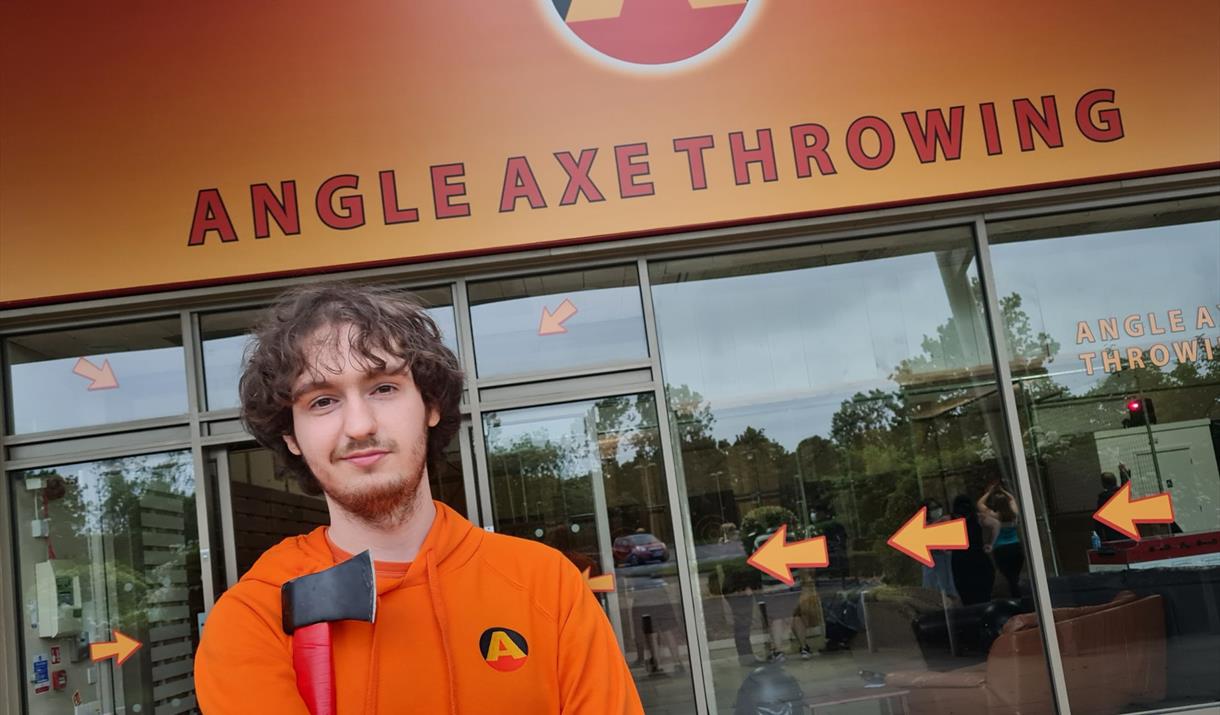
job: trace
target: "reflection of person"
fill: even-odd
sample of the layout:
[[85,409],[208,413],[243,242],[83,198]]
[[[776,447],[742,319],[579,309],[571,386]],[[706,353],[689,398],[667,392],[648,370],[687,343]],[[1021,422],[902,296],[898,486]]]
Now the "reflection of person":
[[972,499],[965,495],[959,495],[953,500],[952,514],[954,518],[964,518],[966,525],[969,545],[967,549],[951,551],[951,564],[954,586],[963,604],[969,605],[990,601],[996,573],[984,547],[985,543],[989,546],[991,537],[990,530],[984,529],[979,513]]
[[[953,578],[951,550],[933,550],[932,555],[934,563],[933,567],[922,566],[922,586],[928,589],[938,591],[945,597],[956,601],[958,597]],[[922,506],[927,509],[926,515],[927,523],[931,524],[949,520],[949,516],[940,502],[935,499],[926,499]]]
[[1024,551],[1020,541],[1017,519],[1019,513],[1015,498],[997,483],[993,483],[979,500],[977,505],[981,514],[995,520],[998,524],[998,529],[991,543],[991,552],[997,568],[1007,581],[1011,597],[1020,599],[1019,577],[1024,565]]
[[792,617],[792,632],[798,644],[800,656],[804,659],[810,658],[813,653],[808,640],[808,630],[812,628],[822,628],[824,624],[823,609],[816,585],[816,577],[814,571],[799,571],[797,578],[800,585],[800,593],[796,609]]
[[[1097,508],[1099,509],[1117,493],[1120,487],[1118,479],[1113,472],[1101,472],[1100,479],[1102,490],[1097,497]],[[1094,526],[1099,537],[1102,542],[1121,540],[1126,538],[1122,533],[1101,522],[1096,522]]]
[[670,592],[665,579],[646,575],[621,575],[618,580],[628,620],[631,624],[639,663],[652,675],[664,672],[660,646],[664,645],[674,673],[682,673],[685,658],[679,651],[679,621],[674,606],[675,599]]
[[328,568],[356,552],[371,551],[376,564],[377,622],[334,622],[333,655],[338,712],[485,712],[494,680],[495,709],[521,713],[642,714],[642,705],[607,618],[575,567],[558,552],[541,544],[483,531],[431,496],[426,468],[458,430],[462,377],[435,324],[422,309],[389,290],[326,284],[296,291],[277,302],[257,329],[240,384],[243,418],[248,430],[295,474],[308,493],[325,493],[331,524],[275,545],[217,602],[208,619],[194,665],[199,707],[210,715],[263,712],[303,715],[308,712],[294,672],[294,644],[281,628],[281,586],[286,580]]

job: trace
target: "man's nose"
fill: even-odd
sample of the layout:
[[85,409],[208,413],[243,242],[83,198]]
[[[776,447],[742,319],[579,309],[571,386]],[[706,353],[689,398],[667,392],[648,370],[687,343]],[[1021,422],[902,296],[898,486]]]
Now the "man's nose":
[[376,417],[367,401],[361,396],[347,401],[344,417],[344,428],[346,436],[353,441],[366,439],[376,434],[377,430],[377,422]]

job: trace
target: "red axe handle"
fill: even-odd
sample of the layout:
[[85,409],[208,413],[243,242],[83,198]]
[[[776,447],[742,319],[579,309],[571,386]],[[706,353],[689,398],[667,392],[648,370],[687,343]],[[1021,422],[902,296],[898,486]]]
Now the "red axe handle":
[[335,715],[337,708],[334,667],[332,657],[331,623],[324,621],[296,629],[292,634],[293,648],[293,663],[297,678],[298,690],[312,715]]

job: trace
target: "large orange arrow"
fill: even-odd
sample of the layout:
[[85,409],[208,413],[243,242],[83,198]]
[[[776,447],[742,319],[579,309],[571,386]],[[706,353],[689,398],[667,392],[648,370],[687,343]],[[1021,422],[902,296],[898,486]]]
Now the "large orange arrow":
[[791,543],[786,543],[787,524],[784,524],[748,558],[747,563],[757,569],[790,586],[796,583],[790,569],[797,568],[823,568],[829,565],[828,547],[825,536],[819,536]]
[[546,335],[567,333],[567,329],[562,324],[578,312],[577,307],[566,297],[553,314],[544,305],[538,333],[542,336]]
[[82,356],[78,360],[73,369],[73,373],[92,381],[87,389],[91,391],[96,390],[119,388],[119,385],[107,358],[100,368]]
[[143,644],[114,629],[113,634],[115,640],[106,642],[90,643],[90,658],[94,663],[112,657],[116,657],[116,665],[120,666]]
[[930,550],[963,550],[969,547],[966,525],[963,518],[928,525],[926,520],[927,510],[924,506],[886,541],[889,546],[909,556],[929,568],[934,567],[935,563]]
[[1138,542],[1141,538],[1136,523],[1170,523],[1175,521],[1174,511],[1170,494],[1161,493],[1134,500],[1131,499],[1131,486],[1129,481],[1121,487],[1092,517],[1096,520],[1107,525],[1134,540]]
[[603,574],[596,577],[591,577],[591,568],[586,568],[582,574],[585,582],[592,591],[596,593],[607,593],[615,591],[614,577],[612,573]]

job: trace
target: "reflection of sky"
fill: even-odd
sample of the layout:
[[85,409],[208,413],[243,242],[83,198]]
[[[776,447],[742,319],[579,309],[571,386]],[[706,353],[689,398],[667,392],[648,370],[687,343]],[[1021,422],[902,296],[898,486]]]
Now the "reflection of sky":
[[[239,407],[238,384],[242,367],[242,360],[248,339],[247,334],[203,341],[203,357],[208,409],[215,410]],[[450,305],[425,309],[437,324],[445,346],[457,354],[456,328],[454,310]]]
[[[647,351],[638,286],[627,286],[505,300],[472,306],[471,315],[479,376],[485,377],[575,368],[621,360],[647,357]],[[554,313],[565,298],[570,299],[579,311],[562,325],[567,333],[541,336],[538,332],[544,308]]]
[[[572,455],[579,455],[578,462],[573,467],[573,474],[561,475],[566,477],[581,476],[590,472],[600,473],[600,452],[594,445],[596,426],[591,423],[595,418],[592,410],[596,403],[592,401],[586,401],[495,412],[485,416],[488,437],[487,448],[489,455],[510,452],[514,442],[529,436],[535,444],[570,445]],[[636,451],[629,440],[620,433],[615,457],[620,465],[635,458]],[[646,425],[642,424],[641,416],[636,409],[630,409],[623,417],[620,429],[652,428],[655,418]],[[647,410],[651,411],[651,401]]]
[[921,342],[952,315],[936,254],[926,253],[849,264],[654,286],[654,294],[665,380],[671,386],[688,385],[710,403],[716,416],[715,437],[731,440],[748,425],[765,428],[768,435],[791,449],[806,436],[829,433],[831,417],[850,395],[874,388],[893,389],[897,385],[888,377],[903,360],[923,353]]
[[[1213,319],[1220,324],[1220,222],[1203,222],[1191,224],[997,245],[992,248],[998,293],[1002,296],[1015,292],[1020,294],[1034,334],[1045,331],[1062,345],[1051,367],[1052,372],[1070,371],[1078,374],[1055,378],[1078,394],[1087,390],[1105,377],[1097,360],[1094,376],[1083,375],[1084,363],[1076,356],[1105,348],[1141,346],[1178,341],[1206,333],[1214,343],[1220,329],[1195,330],[1195,314],[1199,305],[1208,305]],[[1160,327],[1168,329],[1168,310],[1182,309],[1186,332],[1130,339],[1122,330],[1121,319],[1130,314],[1154,314]],[[1097,320],[1110,317],[1119,318],[1120,340],[1101,342]],[[1076,344],[1077,321],[1088,321],[1099,342]],[[1164,369],[1172,370],[1176,360]]]
[[107,498],[123,496],[108,493],[104,475],[115,470],[123,476],[122,483],[135,494],[141,494],[154,476],[169,479],[164,485],[174,494],[189,497],[194,495],[195,488],[190,453],[186,451],[180,451],[119,458],[57,466],[44,470],[30,470],[30,474],[52,471],[67,480],[74,482],[77,495],[85,510],[83,515],[87,523],[70,525],[80,534],[100,533],[107,525],[102,524],[104,503]]
[[85,356],[98,368],[108,359],[119,386],[112,389],[88,390],[91,381],[73,373],[78,357],[11,365],[12,395],[15,433],[36,432],[187,413],[184,355],[181,347],[165,348]]

